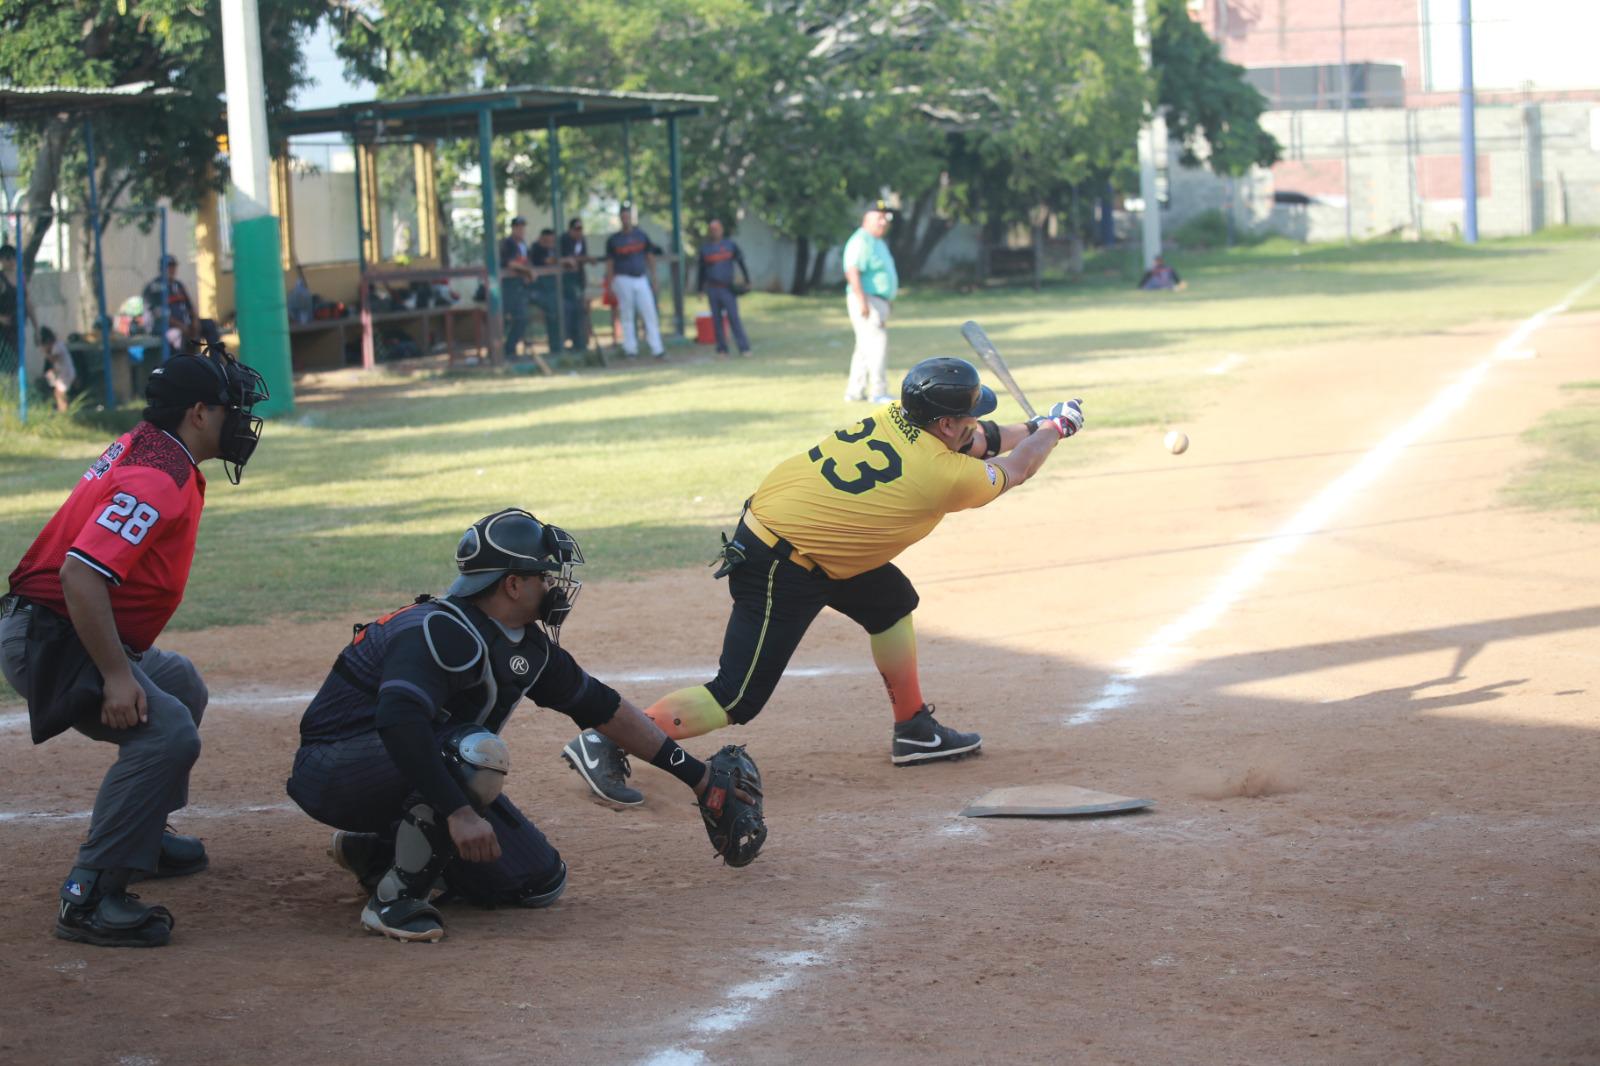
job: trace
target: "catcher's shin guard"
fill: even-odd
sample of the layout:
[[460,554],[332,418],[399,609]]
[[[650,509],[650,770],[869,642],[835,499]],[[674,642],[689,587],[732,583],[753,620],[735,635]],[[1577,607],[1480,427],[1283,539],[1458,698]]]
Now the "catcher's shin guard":
[[385,872],[361,915],[362,924],[369,930],[400,941],[436,942],[444,936],[442,918],[430,902],[433,890],[455,853],[447,828],[428,804],[416,799],[406,808],[396,835],[394,864]]

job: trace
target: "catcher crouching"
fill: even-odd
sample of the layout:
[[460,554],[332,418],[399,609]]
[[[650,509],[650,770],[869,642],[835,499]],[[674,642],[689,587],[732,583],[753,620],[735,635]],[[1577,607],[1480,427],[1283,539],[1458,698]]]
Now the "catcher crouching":
[[286,791],[308,815],[336,829],[329,854],[371,894],[360,916],[365,928],[400,941],[438,941],[444,934],[438,904],[460,900],[483,906],[548,907],[564,892],[568,869],[555,848],[502,791],[511,755],[499,732],[523,697],[558,711],[677,778],[693,790],[714,849],[729,865],[744,866],[755,858],[765,841],[759,770],[743,748],[729,745],[703,763],[671,740],[635,706],[584,671],[556,641],[582,584],[573,574],[584,558],[572,535],[517,508],[486,516],[467,530],[456,549],[458,576],[443,598],[426,597],[358,627],[301,719],[301,742]]

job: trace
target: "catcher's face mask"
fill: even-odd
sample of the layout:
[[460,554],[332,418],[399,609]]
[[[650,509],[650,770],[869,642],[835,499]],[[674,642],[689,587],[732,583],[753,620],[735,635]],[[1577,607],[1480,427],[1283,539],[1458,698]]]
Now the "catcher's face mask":
[[584,564],[584,558],[576,539],[559,527],[545,525],[546,543],[551,546],[551,569],[546,570],[546,590],[541,604],[540,621],[550,631],[552,642],[558,642],[560,629],[573,607],[583,583],[574,574],[575,567]]
[[459,576],[447,592],[454,596],[474,596],[508,574],[543,577],[545,583],[538,619],[548,630],[553,642],[559,639],[559,630],[573,606],[583,583],[575,577],[575,568],[584,564],[583,554],[575,539],[563,529],[543,523],[526,510],[512,508],[484,517],[467,530],[457,547],[456,559]]

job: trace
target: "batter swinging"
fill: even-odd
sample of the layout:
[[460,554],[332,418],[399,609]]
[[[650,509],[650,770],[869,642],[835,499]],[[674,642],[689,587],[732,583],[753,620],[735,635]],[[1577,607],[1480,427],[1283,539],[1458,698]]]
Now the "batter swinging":
[[[994,411],[996,400],[971,364],[959,358],[932,358],[915,365],[903,381],[900,402],[887,404],[774,468],[750,499],[716,576],[727,576],[733,604],[715,680],[666,695],[644,712],[670,737],[678,740],[751,720],[765,705],[808,627],[824,607],[832,607],[864,627],[894,710],[892,763],[904,765],[963,756],[978,751],[982,738],[940,724],[920,692],[912,614],[919,600],[910,580],[891,562],[902,550],[929,534],[947,513],[982,506],[1033,476],[1059,442],[1084,425],[1079,400],[1059,404],[1032,422],[1001,426],[980,418]],[[638,804],[644,797],[625,782],[630,770],[620,749],[598,733],[585,730],[562,753],[600,797],[620,805]]]

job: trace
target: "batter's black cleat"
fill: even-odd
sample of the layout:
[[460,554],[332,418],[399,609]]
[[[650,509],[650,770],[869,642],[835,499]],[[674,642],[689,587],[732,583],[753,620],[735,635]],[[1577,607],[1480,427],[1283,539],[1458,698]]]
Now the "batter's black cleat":
[[389,901],[381,900],[375,892],[362,911],[361,922],[368,930],[402,942],[437,942],[444,936],[442,919],[438,911],[428,902],[404,896]]
[[644,798],[641,792],[627,784],[631,769],[627,756],[614,742],[591,729],[581,733],[564,747],[561,755],[584,779],[597,797],[619,806],[628,807],[642,804]]
[[139,896],[126,892],[131,870],[94,870],[78,867],[69,874],[60,891],[61,902],[54,932],[60,939],[100,946],[119,947],[155,947],[167,944],[174,924],[173,915],[163,906],[144,906],[138,902]]
[[909,765],[943,759],[955,759],[978,753],[982,743],[980,734],[960,732],[938,723],[933,716],[933,705],[925,704],[910,720],[894,724],[892,762],[896,765]]
[[329,856],[339,866],[355,876],[363,889],[372,892],[394,861],[394,841],[378,834],[336,830],[333,834],[328,851]]

